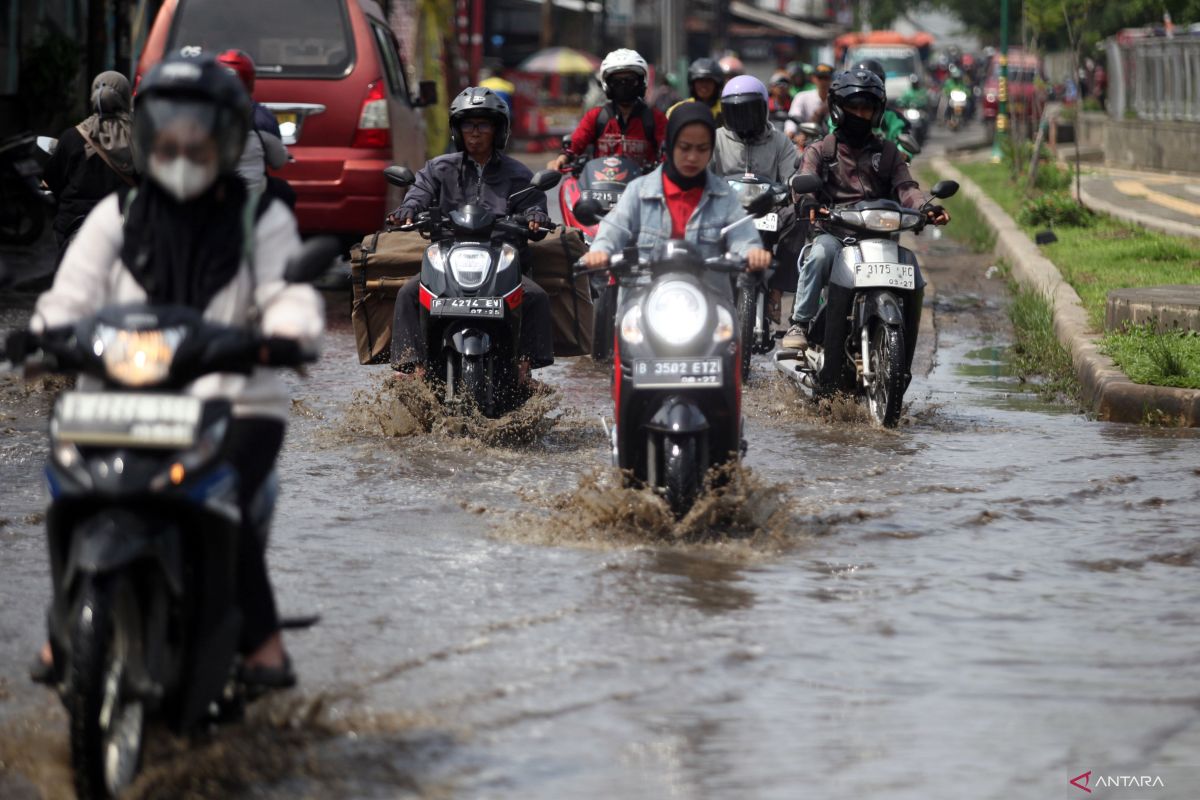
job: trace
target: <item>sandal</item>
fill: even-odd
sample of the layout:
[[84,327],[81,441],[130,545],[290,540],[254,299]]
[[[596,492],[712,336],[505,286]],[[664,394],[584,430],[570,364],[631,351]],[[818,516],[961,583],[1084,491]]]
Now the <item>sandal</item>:
[[32,682],[48,686],[52,686],[55,683],[56,677],[55,669],[53,663],[48,663],[43,660],[39,653],[35,657],[29,668],[29,676]]
[[239,670],[239,679],[244,686],[248,695],[255,697],[270,691],[293,688],[297,683],[297,677],[292,665],[290,656],[285,654],[283,664],[275,667],[242,664]]

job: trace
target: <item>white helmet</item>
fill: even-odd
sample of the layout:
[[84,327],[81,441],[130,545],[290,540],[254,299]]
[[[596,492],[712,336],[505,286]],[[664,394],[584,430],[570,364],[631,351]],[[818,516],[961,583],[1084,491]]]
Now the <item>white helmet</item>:
[[646,61],[637,51],[629,49],[617,49],[607,54],[600,65],[600,79],[602,88],[608,93],[607,77],[612,73],[622,71],[631,71],[639,74],[644,82],[648,76],[648,65]]

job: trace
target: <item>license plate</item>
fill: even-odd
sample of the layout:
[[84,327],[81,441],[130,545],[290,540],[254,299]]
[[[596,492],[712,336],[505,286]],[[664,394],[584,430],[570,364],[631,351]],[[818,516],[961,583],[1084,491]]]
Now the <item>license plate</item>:
[[770,232],[774,232],[778,230],[779,218],[777,213],[772,212],[755,219],[755,226],[758,230]]
[[644,388],[666,387],[675,388],[683,386],[713,386],[722,384],[722,362],[720,358],[705,358],[703,359],[636,359],[634,363],[633,382],[635,387]]
[[585,199],[593,199],[602,204],[602,206],[610,208],[618,202],[620,194],[616,192],[602,191],[589,191],[582,193]]
[[502,318],[504,313],[504,302],[502,298],[435,298],[431,304],[430,313],[435,316],[448,317],[493,318]]
[[52,419],[52,434],[56,440],[88,446],[118,446],[144,448],[185,448],[194,445],[203,410],[203,402],[198,398],[179,395],[139,393],[69,391],[62,394],[55,407]]
[[913,265],[896,263],[863,262],[855,265],[855,287],[891,287],[911,290],[915,288],[915,271]]
[[15,162],[14,167],[15,171],[22,177],[36,176],[41,173],[41,168],[35,159],[27,158]]

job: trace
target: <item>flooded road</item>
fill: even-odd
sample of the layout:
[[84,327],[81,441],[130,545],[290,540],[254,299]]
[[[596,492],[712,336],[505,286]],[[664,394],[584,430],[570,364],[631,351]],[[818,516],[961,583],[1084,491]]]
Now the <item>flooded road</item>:
[[[258,706],[247,723],[192,745],[157,742],[135,797],[717,798],[1040,798],[1073,796],[1068,780],[1082,773],[1162,776],[1165,786],[1147,797],[1193,798],[1200,733],[1200,638],[1196,633],[1200,444],[1195,433],[1098,423],[1035,398],[1007,368],[1008,328],[1002,279],[985,277],[990,260],[926,236],[922,260],[934,286],[932,321],[922,347],[929,374],[915,376],[904,422],[897,431],[877,431],[854,413],[814,414],[773,379],[764,360],[746,399],[750,505],[771,529],[747,541],[675,542],[658,534],[632,498],[609,489],[599,415],[610,413],[606,373],[581,360],[565,360],[546,371],[558,422],[526,446],[492,446],[443,430],[388,437],[370,428],[396,390],[382,389],[381,370],[357,365],[344,295],[329,294],[330,333],[323,358],[306,380],[291,379],[297,400],[280,469],[283,487],[269,554],[284,613],[320,612],[323,624],[288,638],[303,688]],[[64,716],[50,695],[25,683],[25,666],[40,641],[48,583],[40,522],[41,398],[6,383],[0,428],[0,797],[69,797]]]

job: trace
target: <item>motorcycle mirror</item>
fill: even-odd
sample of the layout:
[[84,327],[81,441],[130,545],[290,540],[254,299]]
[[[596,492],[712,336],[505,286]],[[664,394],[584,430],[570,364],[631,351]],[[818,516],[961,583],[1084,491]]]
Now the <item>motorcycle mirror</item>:
[[817,175],[812,173],[794,174],[789,182],[790,187],[793,192],[798,195],[811,194],[815,193],[821,189],[823,185],[821,178]]
[[584,224],[590,226],[599,224],[604,214],[599,202],[593,198],[579,200],[575,205],[572,212],[577,219]]
[[437,105],[438,99],[438,89],[436,81],[426,80],[418,83],[418,96],[414,100],[413,105],[417,107]]
[[902,133],[898,138],[897,143],[906,149],[913,156],[919,155],[921,151],[921,147],[915,138],[909,133]]
[[562,174],[555,170],[543,169],[534,174],[531,180],[531,185],[544,192],[554,188],[561,180]]
[[333,261],[342,254],[341,242],[334,236],[319,236],[311,239],[304,243],[300,251],[288,259],[284,274],[285,281],[293,284],[310,283],[321,277],[328,269]]
[[822,138],[823,134],[819,126],[816,123],[808,122],[798,124],[800,132],[804,134],[811,139]]
[[45,136],[38,136],[36,140],[37,146],[46,153],[52,156],[57,148],[58,140],[54,138]]
[[572,134],[568,133],[562,135],[561,142],[561,146],[564,151],[568,149],[572,141]]
[[943,199],[951,197],[957,193],[959,186],[957,182],[949,180],[943,180],[935,184],[931,191],[932,196],[939,199]]
[[393,165],[384,169],[384,175],[387,181],[393,185],[401,187],[412,186],[415,182],[415,176],[411,169],[405,166],[397,166]]
[[769,192],[763,192],[752,199],[744,203],[744,207],[748,213],[755,217],[759,217],[768,213],[775,205],[775,198],[773,193]]

